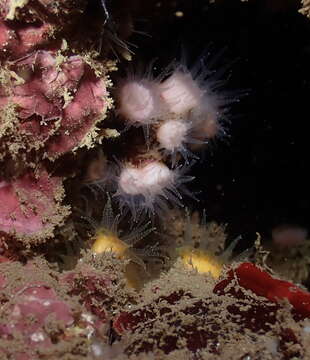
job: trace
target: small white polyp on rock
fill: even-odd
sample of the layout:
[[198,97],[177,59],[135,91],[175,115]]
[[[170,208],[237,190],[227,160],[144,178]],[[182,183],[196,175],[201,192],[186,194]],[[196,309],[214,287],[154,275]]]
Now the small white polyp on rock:
[[184,73],[180,71],[176,71],[160,85],[160,95],[166,106],[169,112],[182,115],[186,113],[199,105],[203,95],[203,91],[199,87],[192,77],[190,73]]
[[159,128],[157,132],[157,139],[160,144],[162,148],[172,151],[182,146],[183,142],[186,140],[186,136],[188,129],[185,123],[181,121],[175,120],[168,120],[162,124]]
[[140,168],[128,167],[124,168],[120,175],[119,185],[124,192],[131,195],[151,195],[161,191],[162,188],[167,186],[171,182],[173,178],[173,174],[166,165],[162,163],[154,161]]
[[169,205],[174,204],[181,207],[183,206],[181,192],[191,195],[183,185],[183,184],[193,180],[193,177],[184,175],[188,168],[183,166],[171,169],[162,162],[157,160],[148,160],[150,161],[136,167],[130,164],[123,165],[120,170],[117,181],[117,190],[115,196],[117,197],[121,211],[126,208],[131,212],[135,221],[140,217],[147,214],[151,216],[156,215],[163,216],[169,209]]
[[141,125],[148,124],[152,123],[156,117],[158,113],[160,108],[159,104],[157,100],[157,96],[155,86],[151,82],[147,81],[131,81],[124,83],[121,87],[119,91],[119,107],[118,112],[131,123],[137,123]]

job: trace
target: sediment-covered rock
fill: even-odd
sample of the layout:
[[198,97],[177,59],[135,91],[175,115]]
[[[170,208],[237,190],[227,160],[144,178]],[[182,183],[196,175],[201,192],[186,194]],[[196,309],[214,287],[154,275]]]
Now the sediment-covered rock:
[[70,298],[66,293],[66,287],[62,284],[58,274],[49,269],[44,263],[30,263],[24,266],[16,262],[0,264],[0,297],[2,306],[0,312],[0,359],[6,359],[13,358],[17,360],[54,359],[89,359],[91,347],[92,336],[104,337],[105,323],[87,312],[84,308],[78,304],[78,298],[71,295]]
[[64,196],[64,191],[61,178],[49,176],[45,170],[42,170],[36,174],[29,172],[11,181],[2,180],[0,183],[0,199],[1,203],[0,212],[0,231],[8,235],[12,235],[24,243],[34,243],[43,242],[52,237],[55,227],[61,225],[69,214],[69,207],[61,204]]

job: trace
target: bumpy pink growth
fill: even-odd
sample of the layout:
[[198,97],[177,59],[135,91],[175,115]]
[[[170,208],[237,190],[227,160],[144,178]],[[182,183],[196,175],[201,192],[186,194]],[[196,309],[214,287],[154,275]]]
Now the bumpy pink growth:
[[[54,328],[55,334],[57,336],[62,333],[64,328],[72,326],[74,319],[72,311],[67,303],[60,299],[49,285],[41,283],[34,282],[30,283],[18,290],[15,289],[11,295],[14,299],[14,303],[7,303],[2,307],[1,317],[7,320],[0,324],[0,339],[9,341],[17,337],[20,343],[23,343],[23,347],[18,349],[11,348],[5,349],[0,347],[0,354],[14,355],[14,359],[32,359],[38,349],[43,348],[47,349],[53,346],[52,337],[48,332],[49,323],[58,323],[59,329]],[[0,285],[4,286],[7,280],[4,278]],[[25,268],[25,272],[29,274],[29,269]]]
[[[45,333],[44,328],[45,322],[47,322],[49,317],[53,316],[56,321],[62,322],[64,326],[70,326],[74,321],[69,306],[58,298],[54,290],[45,285],[28,284],[30,285],[22,289],[15,294],[14,304],[8,309],[10,314],[10,322],[4,325],[0,325],[0,330],[1,338],[7,338],[15,332],[17,332],[24,337],[28,344],[35,346],[38,344],[41,346],[47,347],[52,345],[50,337]],[[29,324],[27,320],[28,316],[36,320]]]
[[14,31],[10,29],[9,28],[0,18],[0,48],[2,51],[6,48],[13,37],[14,35]]
[[68,151],[77,149],[78,147],[85,146],[91,147],[94,143],[93,138],[96,137],[96,125],[105,117],[105,113],[107,109],[107,95],[105,83],[103,79],[97,78],[90,68],[85,68],[83,76],[71,102],[63,109],[63,120],[57,134],[49,140],[47,148],[48,157],[52,158],[56,156],[56,157]]
[[16,58],[24,55],[45,44],[54,38],[55,32],[59,32],[63,28],[68,26],[77,19],[77,15],[83,11],[85,7],[85,0],[79,0],[76,1],[68,0],[57,1],[53,0],[22,0],[18,1],[14,0],[2,0],[0,4],[0,57],[11,57]]
[[[104,118],[107,107],[107,95],[105,79],[97,77],[89,65],[79,56],[63,57],[54,52],[40,51],[17,62],[10,70],[15,72],[18,81],[12,79],[10,84],[0,87],[0,107],[3,111],[14,104],[16,116],[11,118],[11,129],[8,125],[8,115],[2,115],[5,119],[0,122],[0,147],[2,142],[7,149],[2,151],[4,153],[14,148],[15,153],[10,155],[14,157],[21,146],[27,151],[44,148],[46,157],[53,159],[69,151],[85,146],[91,147],[94,143],[97,123]],[[12,146],[8,146],[11,141],[17,142]],[[22,141],[17,135],[22,136]]]
[[0,200],[1,204],[0,211],[0,231],[10,234],[14,234],[18,238],[26,242],[33,241],[43,241],[52,236],[55,226],[62,224],[69,211],[67,207],[60,204],[63,194],[62,182],[60,178],[54,177],[49,177],[45,171],[41,171],[41,173],[36,176],[30,172],[17,179],[10,182],[2,180],[0,183]]
[[53,32],[53,27],[51,24],[29,25],[29,24],[21,28],[17,25],[10,25],[0,19],[0,58],[9,56],[16,57],[22,56],[35,49],[39,46],[46,44],[50,36]]
[[[32,360],[41,358],[41,355],[54,358],[66,357],[71,358],[72,352],[79,358],[78,354],[84,354],[90,343],[91,336],[104,324],[77,304],[77,297],[74,302],[67,301],[73,297],[69,297],[58,294],[64,294],[66,289],[56,273],[49,274],[49,269],[37,267],[30,263],[22,267],[17,263],[0,265],[0,270],[8,273],[4,276],[0,275],[0,290],[2,297],[0,332],[0,357],[22,360]],[[84,350],[79,351],[75,341],[82,345]],[[18,274],[18,285],[15,284],[17,274]],[[63,289],[57,293],[56,291],[56,285],[58,290]],[[96,321],[99,328],[96,328]],[[17,272],[22,272],[22,275]]]

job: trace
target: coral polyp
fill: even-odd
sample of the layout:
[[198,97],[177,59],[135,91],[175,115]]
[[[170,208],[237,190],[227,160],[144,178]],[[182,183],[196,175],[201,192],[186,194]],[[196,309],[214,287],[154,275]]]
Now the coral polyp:
[[176,120],[168,120],[162,124],[159,128],[157,132],[157,138],[160,144],[160,146],[170,151],[175,151],[175,149],[182,147],[182,145],[186,140],[186,136],[188,131],[188,127],[185,122],[181,122]]
[[192,67],[187,66],[184,61],[179,63],[174,62],[165,69],[155,78],[152,73],[152,63],[145,75],[140,72],[130,73],[126,78],[116,83],[116,114],[124,120],[126,130],[132,126],[143,128],[147,147],[152,149],[157,148],[162,152],[164,160],[169,160],[173,167],[183,157],[186,163],[191,159],[199,158],[193,152],[203,147],[209,140],[225,134],[225,123],[230,104],[238,100],[238,94],[232,95],[225,94],[222,90],[224,82],[208,63],[206,58],[202,55]]
[[96,254],[110,254],[118,259],[123,261],[125,265],[125,273],[128,285],[135,287],[134,282],[132,279],[135,276],[131,273],[134,271],[132,267],[126,267],[127,264],[133,263],[139,266],[141,271],[145,271],[146,269],[143,259],[150,257],[156,257],[160,256],[156,252],[153,247],[148,247],[142,252],[135,249],[135,246],[156,229],[149,224],[151,222],[141,223],[134,227],[134,229],[123,232],[119,229],[121,214],[115,215],[112,208],[111,199],[109,195],[107,195],[107,199],[105,204],[100,222],[96,223],[91,220],[95,233],[93,237],[93,243],[90,251]]
[[118,87],[117,97],[118,103],[117,113],[123,117],[128,123],[127,125],[140,126],[152,124],[160,117],[160,112],[161,104],[159,100],[159,95],[156,83],[146,79],[141,79],[140,81],[134,80],[123,81]]
[[221,274],[223,266],[221,259],[212,255],[205,251],[199,249],[195,249],[190,247],[181,247],[179,250],[179,254],[183,262],[186,267],[196,269],[198,273],[203,273],[210,274],[213,278],[217,279]]
[[200,89],[199,84],[197,84],[189,72],[184,69],[183,71],[176,69],[160,86],[160,94],[161,98],[165,104],[168,112],[177,116],[182,116],[187,114],[191,110],[199,106],[200,106],[204,93],[204,89]]
[[206,214],[203,212],[201,223],[199,225],[200,239],[198,243],[195,241],[193,231],[193,225],[189,214],[187,210],[187,218],[182,245],[181,243],[176,249],[177,255],[181,260],[185,267],[190,269],[194,269],[199,273],[212,275],[211,276],[215,279],[219,278],[223,270],[224,265],[227,265],[231,259],[233,251],[235,247],[240,239],[240,237],[238,237],[223,251],[219,254],[216,254],[212,251],[210,251],[209,236],[210,235],[206,226]]
[[194,64],[193,66],[189,66],[183,61],[179,63],[173,63],[165,72],[170,74],[165,80],[160,83],[160,95],[165,111],[164,119],[181,119],[190,124],[192,138],[199,142],[203,143],[212,138],[222,135],[224,130],[224,123],[226,119],[230,104],[239,100],[240,94],[228,94],[223,91],[224,82],[208,62],[208,57],[202,55]]
[[196,145],[200,146],[206,144],[206,141],[200,139],[194,131],[193,124],[189,119],[170,119],[160,124],[157,130],[156,135],[157,140],[160,148],[164,154],[169,156],[173,167],[177,163],[181,155],[184,159],[186,164],[189,164],[190,159],[198,159],[200,158],[189,149]]
[[115,194],[121,209],[126,211],[130,211],[134,220],[139,219],[141,215],[147,216],[161,215],[165,214],[169,208],[169,204],[172,204],[183,207],[182,198],[182,192],[187,192],[183,184],[192,180],[194,177],[185,175],[186,167],[179,167],[175,169],[170,169],[161,161],[153,160],[136,166],[130,164],[124,165],[121,169],[117,181],[117,190]]
[[107,194],[107,200],[103,210],[100,222],[95,225],[95,229],[94,242],[92,246],[92,251],[95,253],[111,252],[120,258],[124,258],[129,255],[127,254],[133,246],[136,243],[140,241],[155,229],[151,227],[149,222],[144,225],[136,228],[132,231],[124,235],[119,228],[121,214],[115,215],[112,208],[111,198]]

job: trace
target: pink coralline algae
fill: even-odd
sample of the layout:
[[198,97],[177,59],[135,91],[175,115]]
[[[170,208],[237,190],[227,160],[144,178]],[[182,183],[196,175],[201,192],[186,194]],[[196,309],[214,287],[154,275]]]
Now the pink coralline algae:
[[[46,268],[45,280],[36,275],[39,269],[37,265],[31,264],[21,267],[14,267],[14,264],[2,264],[2,270],[6,270],[8,276],[0,275],[0,291],[2,307],[0,313],[0,336],[1,340],[0,351],[0,357],[5,356],[21,360],[29,360],[38,359],[42,356],[47,359],[56,357],[69,356],[72,352],[86,358],[88,351],[86,346],[91,336],[102,331],[98,328],[105,324],[84,311],[73,298],[66,295],[65,290],[56,274]],[[17,276],[17,284],[14,283],[13,269],[22,272],[22,277]]]
[[15,30],[0,19],[0,53],[2,58],[6,53],[11,54],[11,53],[17,56],[22,56],[28,52],[33,50],[39,45],[45,44],[47,41],[48,35],[51,31],[51,27],[47,24],[43,24],[38,27],[34,26],[34,25],[21,29],[16,28]]
[[73,18],[76,22],[77,15],[83,12],[85,1],[63,0],[65,1],[37,0],[23,0],[19,1],[11,0],[3,0],[0,5],[0,57],[8,58],[6,57],[14,58],[22,56],[40,47],[49,45],[50,41],[55,41],[55,35],[61,31],[62,29],[71,25]]
[[0,107],[2,111],[2,119],[0,123],[0,147],[5,148],[1,151],[13,158],[18,157],[19,151],[42,150],[44,156],[53,159],[69,151],[74,150],[84,145],[91,146],[96,135],[96,124],[104,118],[107,107],[107,93],[104,78],[97,77],[94,70],[85,61],[82,57],[77,55],[65,57],[55,52],[38,51],[30,56],[15,62],[8,71],[6,81],[0,88]]
[[9,182],[4,180],[0,181],[0,197],[1,201],[0,216],[0,231],[7,234],[11,234],[18,238],[28,242],[37,242],[45,240],[53,236],[53,231],[56,225],[61,224],[69,213],[69,208],[59,204],[64,194],[61,177],[50,177],[46,171],[41,171],[36,178],[31,171],[18,178]]
[[100,60],[87,45],[87,34],[84,42],[78,41],[83,51],[78,51],[73,45],[76,30],[74,27],[83,15],[87,2],[83,0],[65,0],[61,1],[41,0],[3,0],[0,4],[0,185],[0,227],[0,232],[6,236],[6,243],[12,236],[24,243],[42,242],[53,236],[54,228],[63,224],[69,213],[69,206],[64,206],[62,202],[65,194],[62,185],[64,178],[51,176],[48,165],[67,153],[74,153],[81,148],[90,148],[99,143],[104,135],[98,125],[105,117],[110,103],[107,88],[111,84],[106,74],[115,66],[107,60]]
[[[48,347],[52,345],[51,338],[46,335],[42,328],[45,322],[50,315],[53,315],[55,321],[62,322],[63,326],[66,327],[72,325],[74,321],[73,316],[68,305],[57,297],[55,291],[47,286],[41,285],[30,285],[16,294],[16,303],[13,305],[8,307],[7,309],[11,314],[9,323],[0,325],[0,329],[1,337],[5,339],[13,336],[13,332],[17,332],[23,336],[27,345],[32,346]],[[27,317],[32,317],[36,320],[31,325],[27,323]]]

